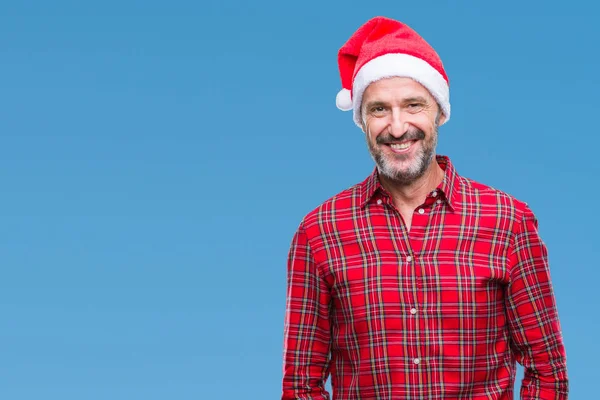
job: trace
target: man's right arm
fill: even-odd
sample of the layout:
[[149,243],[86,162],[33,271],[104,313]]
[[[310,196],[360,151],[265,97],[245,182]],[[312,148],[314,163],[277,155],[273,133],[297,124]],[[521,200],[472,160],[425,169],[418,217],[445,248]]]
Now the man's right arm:
[[329,312],[330,293],[327,286],[321,277],[313,257],[303,224],[294,235],[289,254],[287,272],[287,288],[286,311],[284,330],[283,391],[281,400],[301,399],[324,400],[329,399],[329,395],[324,386],[329,372],[330,333]]

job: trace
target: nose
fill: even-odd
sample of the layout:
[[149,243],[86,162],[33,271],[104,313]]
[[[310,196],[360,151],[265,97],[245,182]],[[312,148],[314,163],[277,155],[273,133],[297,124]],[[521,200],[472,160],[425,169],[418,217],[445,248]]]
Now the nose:
[[390,130],[390,134],[395,137],[399,138],[407,132],[409,124],[406,119],[406,115],[403,114],[401,110],[394,108],[391,113]]

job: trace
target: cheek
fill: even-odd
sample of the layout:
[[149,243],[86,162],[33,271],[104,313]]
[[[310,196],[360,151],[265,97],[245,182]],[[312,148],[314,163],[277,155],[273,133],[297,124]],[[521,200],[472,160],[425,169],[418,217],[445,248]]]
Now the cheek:
[[363,131],[367,136],[369,140],[375,140],[378,135],[383,131],[386,125],[383,121],[376,119],[371,119],[366,121],[367,122],[363,125],[367,128],[363,128]]
[[423,116],[415,120],[413,125],[427,134],[428,136],[432,134],[435,130],[435,114],[432,119],[431,117],[427,115],[423,115]]

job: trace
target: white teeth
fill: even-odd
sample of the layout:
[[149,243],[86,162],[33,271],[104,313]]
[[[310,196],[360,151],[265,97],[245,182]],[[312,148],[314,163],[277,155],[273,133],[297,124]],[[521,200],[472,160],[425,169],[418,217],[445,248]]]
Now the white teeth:
[[391,148],[394,149],[401,150],[406,149],[411,146],[411,142],[403,142],[405,143],[397,144],[395,143],[390,145]]

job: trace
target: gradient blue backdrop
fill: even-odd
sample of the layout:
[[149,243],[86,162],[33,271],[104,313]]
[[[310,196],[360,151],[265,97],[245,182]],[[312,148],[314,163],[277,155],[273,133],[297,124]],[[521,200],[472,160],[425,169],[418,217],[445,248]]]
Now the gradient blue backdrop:
[[595,399],[598,384],[599,334],[598,166],[596,158],[600,84],[598,76],[599,6],[593,1],[466,1],[398,2],[309,1],[288,3],[271,1],[89,1],[4,1],[0,7],[0,160],[1,204],[0,255],[0,399],[274,399],[280,396],[282,339],[285,293],[285,260],[292,235],[303,216],[328,197],[363,179],[373,168],[361,132],[352,124],[351,115],[335,109],[335,96],[340,87],[336,61],[337,50],[360,24],[378,14],[407,21],[439,51],[451,80],[452,120],[441,128],[439,152],[450,156],[461,174],[494,186],[528,202],[539,218],[541,233],[549,248],[553,278],[567,349],[573,399]]

